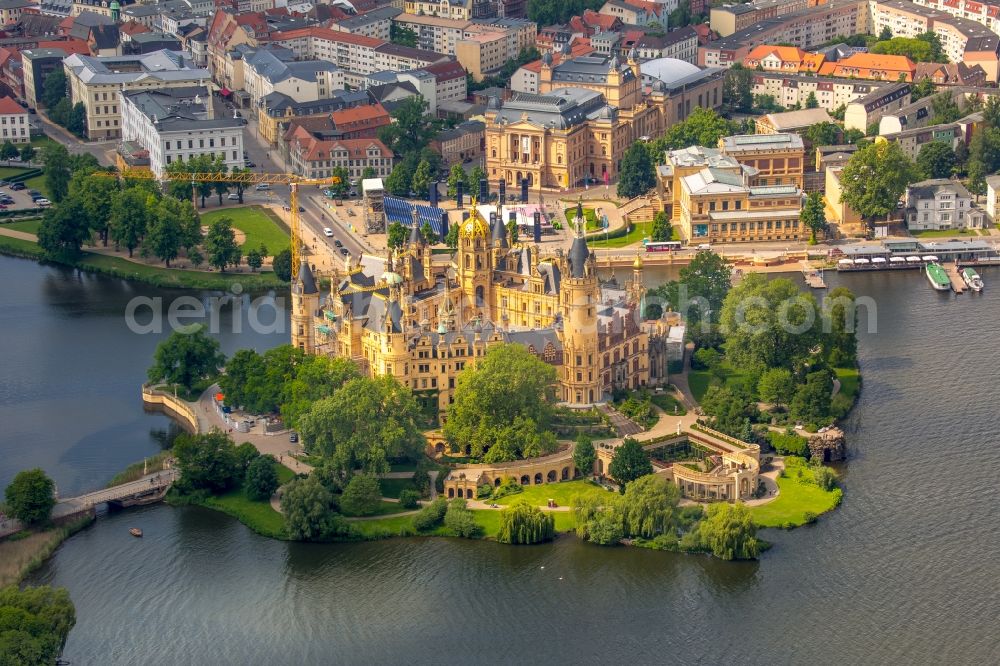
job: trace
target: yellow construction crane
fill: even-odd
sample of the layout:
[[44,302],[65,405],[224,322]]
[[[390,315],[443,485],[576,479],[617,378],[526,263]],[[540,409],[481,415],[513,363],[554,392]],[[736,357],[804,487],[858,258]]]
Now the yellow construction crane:
[[188,181],[192,184],[193,198],[197,197],[196,183],[219,182],[250,185],[264,184],[273,185],[288,185],[290,189],[289,205],[290,209],[290,246],[292,258],[291,267],[293,281],[297,277],[301,254],[301,242],[300,217],[298,199],[298,188],[303,185],[327,186],[340,184],[340,177],[316,178],[306,178],[292,174],[259,173],[249,172],[225,173],[215,172],[193,173],[166,173],[160,177],[148,170],[126,170],[122,172],[95,172],[95,174],[107,173],[107,175],[128,179],[168,181]]

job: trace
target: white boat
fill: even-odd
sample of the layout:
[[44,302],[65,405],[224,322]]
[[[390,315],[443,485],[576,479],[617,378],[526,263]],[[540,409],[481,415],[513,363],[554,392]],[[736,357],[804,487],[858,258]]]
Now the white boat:
[[982,279],[974,269],[970,267],[962,269],[961,274],[963,279],[970,289],[977,292],[982,290],[984,286]]

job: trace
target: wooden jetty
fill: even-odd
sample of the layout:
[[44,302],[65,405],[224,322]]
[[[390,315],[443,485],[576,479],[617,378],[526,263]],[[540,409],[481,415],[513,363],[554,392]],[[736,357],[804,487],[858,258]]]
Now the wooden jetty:
[[825,289],[826,286],[822,271],[813,267],[807,260],[801,260],[800,263],[801,268],[806,284],[813,289]]
[[944,266],[946,272],[950,280],[952,289],[956,293],[960,294],[965,292],[967,290],[967,286],[961,274],[958,262]]

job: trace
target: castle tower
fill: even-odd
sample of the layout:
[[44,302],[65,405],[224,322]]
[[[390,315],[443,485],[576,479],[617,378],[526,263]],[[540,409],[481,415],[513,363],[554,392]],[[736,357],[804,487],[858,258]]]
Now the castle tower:
[[574,222],[576,235],[568,254],[565,259],[560,287],[560,300],[563,312],[563,355],[562,400],[571,405],[588,405],[602,400],[597,346],[598,334],[597,308],[599,304],[599,290],[595,258],[588,248],[583,234],[584,220],[579,208]]
[[470,217],[463,222],[460,228],[457,258],[459,287],[464,295],[463,301],[465,305],[460,315],[458,326],[482,314],[489,317],[490,312],[492,284],[491,278],[489,240],[491,231],[477,207],[474,197],[470,209]]
[[495,269],[499,266],[500,260],[509,248],[507,233],[502,217],[502,206],[498,203],[491,234],[492,257],[491,268]]
[[405,324],[402,306],[402,277],[395,273],[387,272],[384,278],[389,287],[389,293],[382,317],[380,331],[380,344],[382,355],[381,362],[385,365],[380,369],[386,374],[390,374],[397,378],[404,386],[408,386],[408,365],[410,356],[404,331]]
[[633,263],[633,269],[631,281],[629,282],[628,293],[629,302],[637,304],[642,300],[645,292],[643,284],[643,263],[639,249],[637,250],[635,259]]
[[291,343],[293,347],[301,349],[307,353],[314,353],[316,345],[315,323],[313,319],[319,308],[320,295],[311,269],[307,261],[302,259],[297,278],[291,289]]

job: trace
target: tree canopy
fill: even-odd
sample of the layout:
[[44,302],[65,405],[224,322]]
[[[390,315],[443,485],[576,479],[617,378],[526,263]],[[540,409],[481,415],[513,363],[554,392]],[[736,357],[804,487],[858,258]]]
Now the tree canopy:
[[500,525],[496,539],[499,543],[518,544],[532,544],[550,540],[554,537],[555,532],[553,515],[522,501],[512,504],[501,511],[500,518]]
[[822,192],[811,192],[807,195],[806,200],[800,212],[800,220],[804,227],[810,230],[810,243],[815,244],[817,240],[817,234],[825,229],[827,222],[825,212],[825,206]]
[[608,468],[608,474],[619,486],[620,492],[625,493],[628,484],[638,478],[653,472],[652,464],[649,457],[642,448],[638,441],[632,438],[625,438],[621,446],[616,449]]
[[957,163],[956,154],[949,143],[937,140],[926,144],[921,148],[916,160],[916,168],[923,179],[947,178],[951,176]]
[[19,472],[5,490],[5,498],[8,513],[26,525],[32,525],[48,521],[52,510],[56,502],[54,494],[55,487],[53,482],[42,469],[36,468]]
[[917,176],[915,166],[896,142],[879,141],[859,149],[850,159],[842,172],[843,200],[861,216],[869,220],[886,216],[896,208],[898,200],[910,183],[915,181]]
[[641,142],[634,142],[623,155],[619,172],[619,181],[617,185],[617,192],[618,196],[629,199],[643,195],[656,185],[656,178],[653,163],[647,150]]
[[720,254],[707,250],[702,250],[695,255],[687,266],[682,267],[679,272],[679,279],[664,284],[650,291],[649,297],[662,300],[664,308],[668,306],[683,314],[691,327],[704,321],[718,322],[724,300],[730,289],[732,282],[732,268]]
[[348,536],[351,532],[350,526],[336,511],[337,507],[335,497],[324,485],[315,473],[304,479],[294,479],[284,487],[281,499],[281,509],[285,518],[286,532],[290,539],[304,541],[328,541],[340,537]]
[[211,432],[197,435],[182,434],[175,440],[173,452],[182,476],[175,485],[184,490],[206,490],[213,493],[220,493],[230,489],[242,480],[244,472],[241,468],[233,440],[226,434],[214,428]]
[[490,462],[540,455],[555,447],[555,441],[548,429],[551,417],[551,388],[556,378],[555,369],[537,358],[521,345],[502,344],[491,347],[476,365],[465,369],[458,376],[453,403],[449,409],[444,434],[452,449],[461,451],[469,447],[474,458],[483,457],[492,447],[498,447],[498,452],[491,457]]
[[206,335],[204,327],[199,325],[187,332],[175,331],[165,340],[158,345],[154,354],[154,363],[148,371],[147,375],[150,382],[165,382],[171,384],[179,384],[189,391],[193,389],[197,381],[215,376],[225,361],[225,357],[220,353],[218,341]]
[[19,588],[16,584],[0,589],[0,662],[7,666],[31,666],[45,664],[55,664],[64,647],[67,638],[76,621],[75,608],[66,589],[46,586]]

